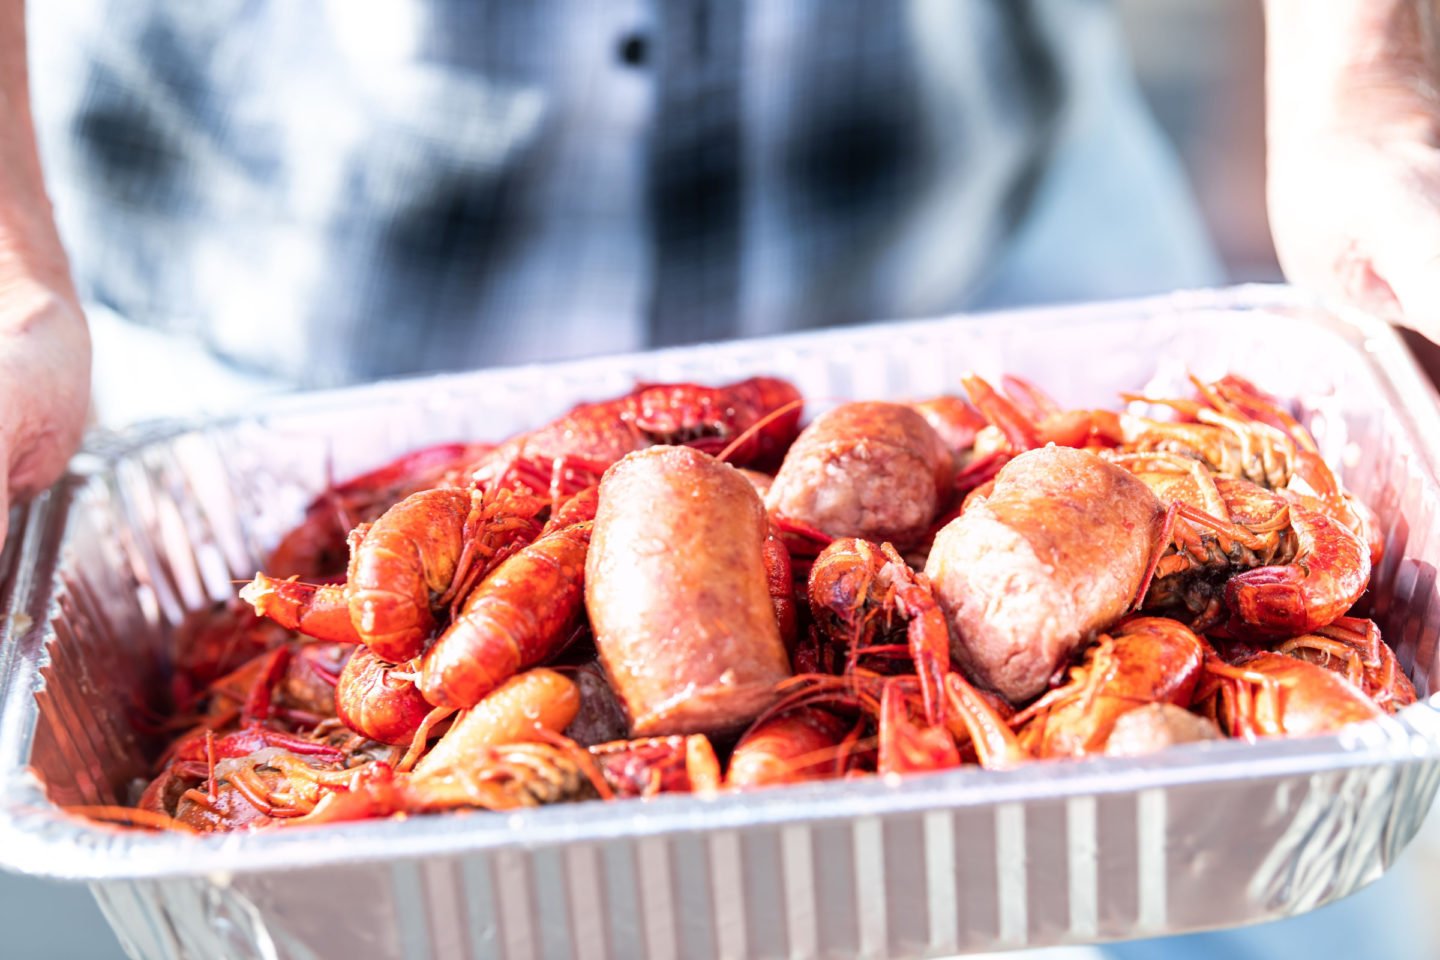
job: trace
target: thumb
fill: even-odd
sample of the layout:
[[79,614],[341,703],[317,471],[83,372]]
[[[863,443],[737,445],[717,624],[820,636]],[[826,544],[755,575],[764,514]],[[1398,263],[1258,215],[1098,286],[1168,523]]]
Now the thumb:
[[[8,533],[9,498],[8,493],[8,469],[0,469],[0,556],[3,556],[6,538]],[[0,441],[0,464],[5,464],[8,460],[4,443]],[[4,569],[0,569],[1,574]]]
[[1375,222],[1365,245],[1371,250],[1370,268],[1392,295],[1402,323],[1435,343],[1440,344],[1440,193],[1432,197],[1408,197],[1408,202]]
[[1392,292],[1398,308],[1400,322],[1421,335],[1434,344],[1440,344],[1440,239],[1430,252],[1422,257],[1419,252],[1397,265],[1386,262],[1377,262],[1376,270]]

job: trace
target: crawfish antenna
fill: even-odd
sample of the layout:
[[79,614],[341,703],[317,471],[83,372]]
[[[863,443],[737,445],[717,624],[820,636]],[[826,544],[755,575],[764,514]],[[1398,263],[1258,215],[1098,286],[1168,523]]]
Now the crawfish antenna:
[[799,399],[789,402],[779,407],[762,417],[749,427],[743,431],[720,452],[717,457],[721,462],[728,462],[730,457],[744,444],[750,441],[761,431],[779,418],[803,406],[804,400]]

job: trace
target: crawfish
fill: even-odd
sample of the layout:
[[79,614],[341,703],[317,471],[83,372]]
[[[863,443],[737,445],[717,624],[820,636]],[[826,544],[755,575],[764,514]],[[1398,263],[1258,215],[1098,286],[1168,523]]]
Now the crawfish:
[[[388,761],[373,761],[351,769],[320,766],[278,751],[217,763],[208,793],[192,787],[178,797],[174,817],[182,823],[203,832],[286,823],[300,825],[376,818],[401,813],[416,813],[468,807],[499,810],[600,797],[603,783],[587,755],[577,747],[541,742],[518,742],[476,749],[461,766],[430,773],[401,773]],[[167,784],[165,796],[174,792]]]
[[1303,659],[1336,672],[1364,691],[1374,702],[1389,714],[1415,702],[1417,697],[1413,684],[1400,669],[1394,653],[1382,639],[1378,626],[1369,619],[1342,617],[1328,625],[1308,634],[1285,641],[1275,648],[1276,652]]
[[408,775],[383,764],[372,765],[350,780],[344,793],[333,793],[298,823],[324,822],[468,807],[503,810],[598,798],[647,797],[666,792],[713,792],[719,785],[719,765],[707,738],[702,735],[678,736],[609,743],[586,749],[554,732],[541,734],[538,740],[479,747],[459,763],[440,770],[419,769]]
[[401,662],[418,655],[435,628],[435,612],[464,596],[470,584],[478,581],[511,547],[532,540],[541,528],[536,518],[546,506],[536,498],[504,494],[494,497],[456,491],[425,491],[399,503],[373,524],[353,552],[346,587],[350,618],[362,641],[390,662]]
[[1198,459],[1217,474],[1248,479],[1307,507],[1329,513],[1370,547],[1372,566],[1383,557],[1383,538],[1372,513],[1345,491],[1321,456],[1312,435],[1274,399],[1239,377],[1230,376],[1208,384],[1190,376],[1200,400],[1156,399],[1130,395],[1126,398],[1172,407],[1194,422],[1166,423],[1140,418],[1126,418],[1126,450],[1135,451],[1169,451]]
[[438,706],[470,707],[515,673],[548,660],[566,644],[584,610],[585,564],[593,523],[586,521],[548,534],[503,561],[469,596],[455,619],[421,660],[420,689],[426,700]]
[[963,459],[972,452],[978,435],[988,424],[985,416],[957,395],[944,394],[929,399],[908,403],[910,407],[921,415],[958,459]]
[[614,741],[589,747],[588,752],[614,797],[649,797],[664,793],[714,793],[721,782],[719,762],[708,738],[701,733]]
[[771,717],[753,726],[734,748],[726,774],[725,785],[736,790],[815,779],[829,779],[841,776],[846,772],[846,752],[841,747],[854,726],[822,707],[801,707]]
[[[819,707],[839,711],[855,711],[875,729],[876,769],[880,774],[942,769],[958,765],[964,760],[960,748],[968,743],[982,766],[993,768],[1013,766],[1031,758],[1009,727],[1002,710],[973,687],[957,670],[944,674],[941,689],[945,704],[943,724],[931,724],[924,720],[925,713],[919,677],[913,675],[883,676],[859,668],[839,677],[823,674],[801,674],[782,682],[777,688],[781,698],[755,721],[750,730],[764,730],[774,720],[794,711]],[[835,771],[851,769],[857,745],[842,743],[837,749]]]
[[950,668],[950,638],[944,616],[924,575],[913,571],[890,543],[877,546],[865,540],[847,538],[836,541],[822,551],[811,569],[808,591],[811,610],[821,631],[848,651],[847,670],[853,670],[863,654],[894,652],[894,647],[878,643],[896,630],[896,620],[904,624],[907,651],[919,681],[928,721],[933,724],[944,723],[943,679]]
[[1055,688],[1012,718],[1011,723],[1020,730],[1020,742],[1037,757],[1079,757],[1102,751],[1119,717],[1146,704],[1165,703],[1188,708],[1205,658],[1206,643],[1180,622],[1164,618],[1146,617],[1129,620],[1101,637],[1089,650],[1083,662],[1070,668],[1065,684]]
[[346,563],[346,537],[354,527],[374,520],[409,494],[435,486],[458,486],[467,466],[492,449],[492,444],[443,443],[410,452],[380,467],[326,489],[307,506],[304,519],[284,536],[265,561],[265,568],[278,577],[325,578],[342,574]]
[[719,387],[707,387],[691,383],[641,384],[629,393],[610,400],[581,404],[553,422],[508,440],[480,460],[473,476],[482,487],[510,483],[559,496],[568,495],[595,483],[606,468],[629,453],[654,445],[687,445],[715,455],[735,444],[726,459],[736,465],[774,461],[796,436],[801,412],[801,396],[792,384],[775,378],[756,377]]
[[[538,667],[511,678],[483,698],[472,708],[460,713],[447,731],[414,768],[421,774],[438,774],[448,768],[463,766],[471,755],[483,748],[520,741],[535,740],[540,730],[560,733],[574,721],[580,706],[580,693],[575,683],[553,670]],[[437,708],[437,714],[449,708]]]
[[1264,650],[1231,666],[1214,657],[1207,658],[1202,691],[1197,700],[1230,736],[1251,740],[1271,736],[1307,736],[1332,732],[1348,724],[1384,717],[1385,713],[1364,692],[1338,674],[1301,658]]
[[1150,611],[1188,611],[1193,627],[1206,630],[1227,618],[1231,632],[1281,636],[1311,632],[1344,614],[1359,599],[1369,582],[1370,554],[1362,540],[1328,513],[1308,507],[1244,480],[1214,476],[1198,464],[1175,455],[1149,454],[1112,457],[1115,462],[1128,466],[1171,508],[1159,539],[1167,548],[1152,555],[1152,577],[1147,579],[1140,606]]
[[1370,573],[1370,552],[1361,538],[1329,514],[1292,504],[1288,513],[1296,544],[1294,553],[1284,564],[1264,566],[1237,574],[1226,581],[1224,594],[1232,631],[1249,631],[1263,636],[1280,637],[1312,633],[1344,615],[1367,589]]
[[1019,454],[1051,444],[1086,449],[1107,449],[1115,447],[1121,440],[1120,417],[1113,412],[1097,409],[1065,410],[1037,387],[1018,377],[1006,376],[1003,380],[1004,394],[973,372],[962,377],[962,383],[971,400],[989,426],[975,437],[973,456],[957,480],[957,488],[962,495],[991,480],[1009,459]]
[[1050,444],[1085,449],[1111,449],[1121,442],[1119,416],[1110,411],[1095,409],[1066,410],[1037,387],[1021,378],[1007,375],[1003,378],[1004,396],[983,379],[973,373],[962,376],[962,382],[971,400],[989,424],[1002,434],[1011,454],[1018,454]]
[[523,742],[483,748],[470,756],[465,765],[448,769],[442,774],[402,773],[383,763],[372,764],[347,774],[343,781],[330,776],[322,782],[329,788],[311,808],[286,822],[291,825],[312,825],[463,808],[505,810],[600,798],[604,784],[586,753],[578,747],[541,742]]
[[433,707],[419,691],[413,679],[416,663],[398,667],[382,660],[368,648],[358,648],[345,667],[333,692],[336,715],[348,728],[371,739],[390,744],[409,744]]
[[1247,481],[1215,476],[1194,460],[1171,454],[1126,454],[1107,457],[1142,480],[1168,510],[1151,559],[1151,567],[1140,592],[1140,606],[1147,611],[1184,617],[1196,629],[1205,630],[1224,619],[1223,586],[1236,572],[1286,561],[1295,555],[1296,541],[1290,526],[1289,506],[1282,498]]
[[206,729],[188,734],[174,742],[167,751],[165,760],[175,763],[201,763],[217,760],[244,757],[269,748],[282,749],[298,755],[315,758],[319,762],[341,763],[344,759],[343,751],[315,738],[287,732],[253,722],[221,735],[216,735],[214,731]]
[[1196,401],[1157,398],[1125,393],[1124,399],[1173,408],[1193,419],[1185,421],[1162,421],[1129,414],[1121,416],[1123,437],[1122,450],[1129,453],[1173,453],[1197,459],[1215,474],[1249,480],[1267,489],[1284,489],[1297,471],[1298,450],[1293,439],[1280,429],[1248,417],[1222,413]]
[[[575,718],[579,697],[574,684],[553,671],[539,668],[513,678],[457,719],[417,765],[413,760],[428,732],[428,721],[417,733],[410,752],[398,762],[372,761],[352,769],[326,770],[285,761],[284,770],[293,782],[309,784],[308,792],[283,810],[292,823],[315,823],[374,818],[393,814],[470,807],[502,809],[602,796],[608,788],[586,752],[558,734]],[[433,712],[431,718],[452,712],[442,708]]]
[[286,786],[286,776],[266,762],[280,751],[269,747],[248,763],[239,758],[226,758],[210,764],[192,761],[172,763],[148,786],[137,805],[141,811],[169,819],[174,827],[204,833],[261,827],[271,824],[288,810],[272,804],[269,798],[283,792]]
[[320,639],[364,643],[389,663],[405,662],[419,654],[437,626],[437,614],[459,599],[499,561],[540,533],[539,517],[549,506],[537,497],[504,491],[488,496],[478,491],[435,489],[413,494],[386,511],[373,525],[352,532],[348,578],[343,585],[315,586],[292,581],[277,581],[260,573],[240,593],[261,614]]
[[170,826],[202,832],[225,831],[258,827],[309,811],[319,796],[318,781],[328,776],[340,777],[354,763],[369,764],[368,742],[316,734],[306,738],[255,724],[221,736],[209,731],[184,738],[171,748],[169,761],[143,793],[137,807],[152,817],[168,819]]
[[[371,750],[372,742],[340,731],[324,736],[299,737],[253,723],[225,736],[194,735],[179,743],[167,768],[147,792],[148,810],[174,815],[184,825],[203,830],[258,826],[282,819],[303,819],[307,822],[357,818],[363,806],[366,816],[463,806],[516,806],[549,798],[593,796],[564,778],[574,771],[564,765],[564,755],[526,742],[557,733],[573,721],[579,704],[575,685],[551,670],[535,670],[514,678],[455,721],[410,775],[413,759]],[[430,711],[413,733],[412,754],[422,748],[431,726],[451,710]],[[361,796],[339,800],[326,798],[355,790],[358,783],[364,788]],[[208,778],[208,791],[198,792],[193,785]],[[371,692],[364,707],[378,709]],[[399,783],[401,792],[383,793]]]

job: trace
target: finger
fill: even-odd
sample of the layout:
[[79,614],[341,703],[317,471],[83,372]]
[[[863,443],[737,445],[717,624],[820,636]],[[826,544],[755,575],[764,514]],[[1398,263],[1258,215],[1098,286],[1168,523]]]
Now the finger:
[[1379,273],[1372,258],[1354,250],[1345,252],[1316,287],[1377,317],[1399,324],[1405,323],[1403,307],[1391,286]]
[[1426,251],[1417,250],[1402,258],[1390,258],[1376,263],[1376,270],[1385,278],[1398,304],[1401,322],[1423,335],[1431,341],[1440,344],[1440,238]]
[[1376,210],[1376,216],[1368,221],[1362,242],[1372,253],[1369,265],[1378,281],[1383,282],[1398,306],[1401,322],[1435,342],[1440,343],[1440,180],[1434,180],[1434,189],[1420,189],[1415,183],[1399,184],[1385,205]]

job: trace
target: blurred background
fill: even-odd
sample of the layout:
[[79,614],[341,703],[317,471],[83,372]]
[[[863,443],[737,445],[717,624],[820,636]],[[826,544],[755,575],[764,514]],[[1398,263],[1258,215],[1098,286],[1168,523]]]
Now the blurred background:
[[1157,120],[1177,150],[1231,282],[1276,281],[1282,279],[1269,234],[1265,203],[1263,62],[1264,44],[1262,5],[1254,0],[1119,0],[1115,5],[1120,12],[1141,90]]
[[[1121,13],[1143,95],[1176,149],[1191,182],[1231,281],[1276,281],[1280,276],[1266,222],[1264,179],[1263,29],[1260,4],[1254,0],[1118,0],[1115,5]],[[83,888],[54,886],[0,874],[0,929],[5,930],[0,956],[20,958],[70,958],[100,960],[122,956],[88,893]],[[1440,877],[1440,842],[1422,840],[1408,851],[1399,869],[1406,876]],[[1434,816],[1426,831],[1432,838],[1440,833]],[[1440,944],[1440,920],[1436,920],[1435,940]]]

